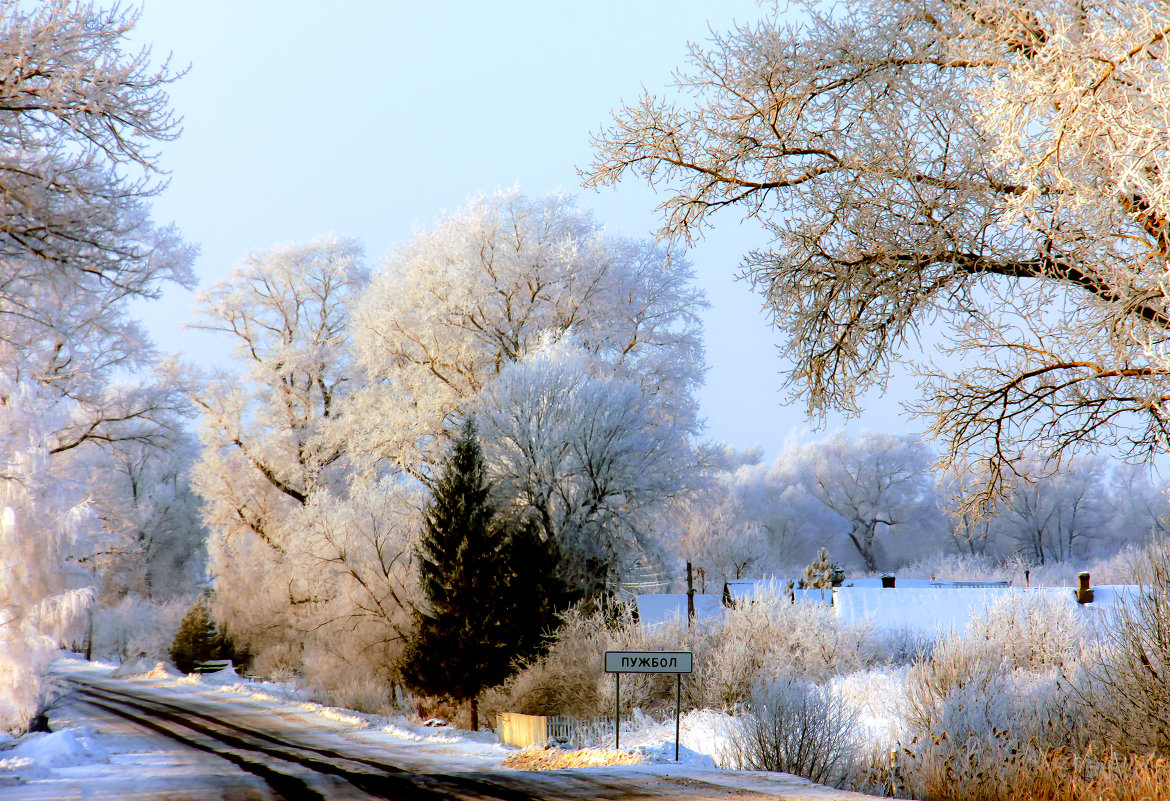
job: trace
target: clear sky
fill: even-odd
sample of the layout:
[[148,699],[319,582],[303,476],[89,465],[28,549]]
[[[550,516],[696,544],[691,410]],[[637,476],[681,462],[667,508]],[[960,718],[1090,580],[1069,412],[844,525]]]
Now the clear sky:
[[[162,148],[161,163],[171,174],[171,185],[155,204],[156,220],[175,223],[203,251],[195,267],[204,287],[220,279],[243,254],[332,232],[364,241],[370,266],[376,269],[389,251],[446,210],[454,211],[470,196],[516,185],[532,196],[557,191],[576,193],[610,231],[648,237],[656,225],[654,194],[636,182],[598,193],[581,189],[577,170],[591,161],[589,140],[620,102],[665,85],[686,56],[686,44],[759,17],[759,8],[748,0],[586,2],[409,2],[364,0],[145,0],[136,38],[152,46],[156,61],[171,53],[174,65],[191,69],[171,90],[174,109],[184,117],[183,136]],[[709,373],[700,399],[710,438],[740,447],[759,444],[773,456],[788,438],[808,438],[803,408],[784,405],[775,337],[748,286],[734,278],[741,255],[762,240],[760,233],[729,215],[689,256],[711,304],[705,319]],[[205,334],[180,328],[190,317],[191,294],[173,289],[163,301],[138,309],[160,346],[211,367],[228,353]],[[904,381],[850,429],[905,431],[914,426],[899,417],[896,400],[911,387]]]

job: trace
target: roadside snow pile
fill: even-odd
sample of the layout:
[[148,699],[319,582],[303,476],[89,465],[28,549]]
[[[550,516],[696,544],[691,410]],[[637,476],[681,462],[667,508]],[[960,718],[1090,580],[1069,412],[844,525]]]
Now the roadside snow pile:
[[181,677],[183,674],[172,665],[166,662],[158,661],[153,668],[137,677],[147,679],[164,679]]
[[705,756],[712,767],[719,763],[728,752],[731,739],[737,725],[734,717],[726,713],[707,709],[690,711],[683,715],[681,722],[681,744],[697,755]]
[[127,678],[141,675],[149,671],[154,667],[154,663],[144,657],[138,657],[126,661],[112,670],[109,675],[116,678]]
[[47,777],[53,768],[66,767],[94,761],[96,754],[92,744],[93,732],[87,727],[76,727],[56,732],[29,734],[17,739],[15,746],[0,753],[0,781],[8,773],[19,771],[22,779]]
[[315,702],[303,702],[298,705],[300,709],[330,720],[358,728],[364,728],[370,726],[370,722],[363,716],[356,712],[333,707],[327,707]]
[[137,679],[170,679],[179,678],[184,675],[168,662],[162,661],[152,661],[144,657],[140,657],[126,661],[112,670],[109,675],[116,678]]

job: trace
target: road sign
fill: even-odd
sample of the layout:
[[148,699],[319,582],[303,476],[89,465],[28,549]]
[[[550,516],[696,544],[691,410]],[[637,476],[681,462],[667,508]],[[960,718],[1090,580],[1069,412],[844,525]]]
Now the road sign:
[[691,651],[668,652],[664,651],[607,651],[604,655],[604,671],[615,674],[615,748],[620,750],[620,674],[625,673],[667,673],[676,674],[676,729],[675,760],[679,762],[679,754],[681,702],[681,675],[685,673],[689,674],[693,672],[693,656]]
[[693,657],[690,651],[669,652],[663,651],[606,651],[604,658],[605,673],[693,673]]

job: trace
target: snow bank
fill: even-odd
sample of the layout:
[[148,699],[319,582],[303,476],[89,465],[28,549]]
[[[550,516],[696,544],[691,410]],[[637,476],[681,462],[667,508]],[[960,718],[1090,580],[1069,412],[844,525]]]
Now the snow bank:
[[154,667],[154,663],[144,657],[138,657],[126,661],[112,670],[110,676],[118,678],[124,678],[141,675],[149,671]]
[[857,716],[857,723],[864,741],[886,749],[893,746],[903,735],[903,714],[906,702],[907,675],[910,668],[904,665],[893,669],[860,671],[833,678],[830,686],[834,695],[842,700]]
[[985,588],[903,587],[900,582],[898,587],[889,589],[871,587],[843,586],[834,592],[834,606],[839,620],[850,625],[866,625],[879,630],[901,629],[929,635],[966,632],[972,619],[985,614],[993,602],[1007,595],[1017,595],[1022,600],[1044,594],[1058,604],[1065,604],[1089,617],[1107,614],[1113,610],[1119,598],[1133,598],[1141,587],[1125,585],[1106,585],[1093,587],[1094,603],[1079,605],[1072,587],[1002,588]]
[[16,746],[0,753],[0,777],[17,772],[23,779],[46,777],[56,768],[73,766],[102,759],[100,749],[96,747],[93,732],[87,727],[75,727],[52,733],[32,733],[18,739]]
[[943,634],[951,632],[965,632],[972,618],[986,613],[991,603],[1005,593],[1007,589],[968,589],[847,587],[843,586],[834,592],[834,607],[839,620],[849,625],[860,626],[865,625],[881,630],[903,629],[925,634]]
[[[683,593],[675,594],[644,594],[636,596],[636,607],[640,624],[644,627],[685,623],[687,616],[687,596]],[[696,594],[694,598],[695,620],[716,620],[723,616],[724,610],[721,597],[713,594]]]
[[630,729],[623,723],[621,742],[622,749],[636,755],[645,763],[679,765],[686,768],[713,769],[727,751],[730,732],[735,726],[733,718],[725,713],[704,709],[683,713],[680,722],[680,745],[679,762],[675,763],[675,723],[673,717],[662,720],[655,720],[636,711]]

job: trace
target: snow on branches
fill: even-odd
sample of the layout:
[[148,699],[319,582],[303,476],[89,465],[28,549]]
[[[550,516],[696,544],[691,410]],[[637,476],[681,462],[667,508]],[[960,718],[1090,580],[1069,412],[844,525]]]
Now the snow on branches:
[[580,347],[652,396],[685,432],[694,431],[697,409],[693,394],[701,378],[702,354],[698,312],[705,301],[692,284],[691,266],[681,257],[652,243],[609,235],[568,197],[527,198],[517,190],[477,199],[397,251],[372,282],[355,315],[357,356],[370,384],[360,402],[373,457],[390,460],[421,476],[445,448],[445,432],[453,429],[466,404],[510,364],[520,360],[546,335],[571,333]]
[[[612,184],[632,173],[661,188],[664,233],[691,240],[725,207],[759,221],[773,236],[771,244],[746,256],[744,267],[786,338],[790,384],[816,414],[834,408],[857,412],[860,393],[885,383],[894,361],[917,361],[928,382],[918,412],[945,445],[944,461],[985,475],[983,500],[1006,486],[1034,449],[1060,459],[1083,447],[1110,445],[1140,461],[1165,448],[1168,436],[1167,271],[1170,256],[1165,39],[1170,23],[1164,4],[1145,0],[1088,4],[1040,0],[853,0],[830,9],[808,2],[799,25],[783,21],[784,4],[775,3],[766,18],[691,48],[690,65],[677,76],[677,99],[648,96],[615,112],[612,128],[598,135],[589,184]],[[926,330],[949,330],[950,364],[908,357]]]
[[6,403],[0,406],[0,729],[21,733],[46,703],[42,674],[60,646],[67,643],[92,595],[92,576],[81,568],[75,557],[85,551],[86,540],[94,535],[96,521],[84,502],[84,489],[51,466],[45,446],[46,428],[65,411],[51,399],[46,403],[34,384],[28,382],[7,388]]

